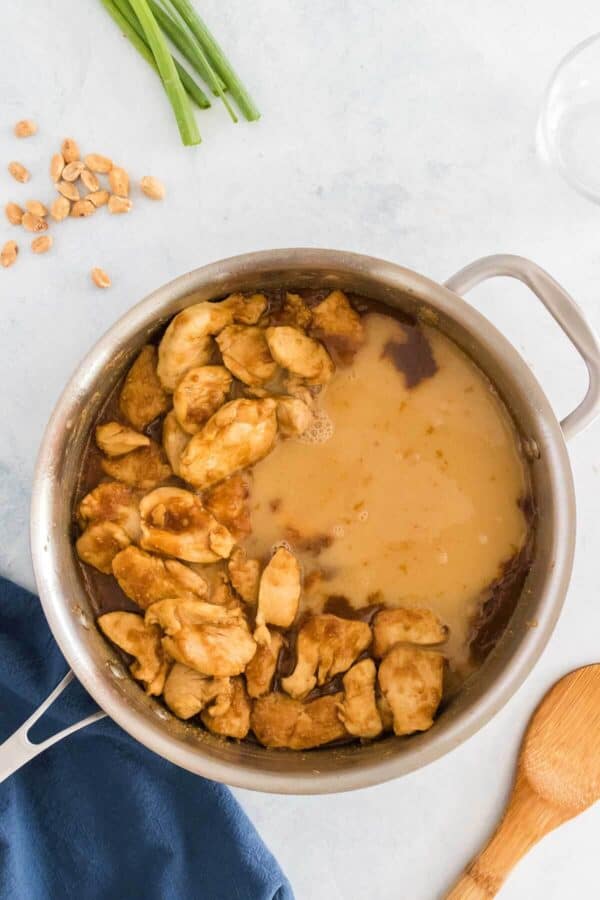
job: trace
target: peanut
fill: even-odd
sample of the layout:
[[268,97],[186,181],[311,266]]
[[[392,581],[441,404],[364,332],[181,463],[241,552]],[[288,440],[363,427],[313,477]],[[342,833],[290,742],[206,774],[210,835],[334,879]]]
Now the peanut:
[[84,198],[92,202],[96,208],[106,205],[108,201],[109,197],[108,191],[104,190],[97,190],[90,193]]
[[72,183],[61,180],[57,185],[57,189],[63,196],[72,201],[76,201],[80,199],[80,193],[77,187]]
[[108,288],[111,284],[111,280],[107,273],[103,269],[96,267],[91,270],[91,277],[93,282],[97,287],[102,288]]
[[15,161],[11,161],[8,166],[8,171],[15,180],[21,183],[26,183],[30,178],[30,173],[23,165]]
[[108,158],[99,154],[90,154],[85,157],[84,161],[87,167],[94,172],[102,174],[106,174],[110,172],[113,166],[112,161]]
[[128,213],[132,207],[132,201],[126,198],[114,195],[109,196],[108,205],[109,213],[116,214]]
[[80,176],[82,182],[87,189],[91,192],[95,192],[99,191],[100,187],[100,183],[96,175],[90,170],[84,167]]
[[62,178],[68,182],[75,182],[80,176],[85,168],[83,162],[76,160],[67,164],[62,172]]
[[47,252],[51,247],[53,243],[53,238],[49,235],[42,235],[32,240],[31,247],[32,251],[37,254],[42,254]]
[[34,135],[37,131],[37,127],[36,123],[28,119],[17,121],[14,127],[14,133],[17,138],[25,138]]
[[25,229],[30,232],[39,232],[46,231],[48,227],[47,221],[42,217],[36,215],[28,211],[23,215],[22,224]]
[[142,192],[151,199],[156,200],[162,200],[165,196],[165,188],[161,181],[152,176],[144,176],[141,180],[140,185]]
[[113,166],[109,174],[109,181],[112,193],[121,197],[128,197],[129,191],[129,177],[127,172],[123,168]]
[[48,210],[46,206],[39,201],[35,200],[28,200],[25,205],[27,210],[35,216],[44,217],[48,215]]
[[13,240],[9,240],[4,244],[0,253],[0,263],[3,267],[7,268],[12,265],[13,265],[16,260],[18,253],[18,244]]
[[70,213],[72,217],[86,217],[93,214],[96,210],[95,205],[87,199],[83,199],[75,202],[72,207]]
[[50,208],[50,213],[53,219],[58,222],[62,221],[69,216],[71,205],[69,200],[60,194],[52,204]]
[[79,160],[80,156],[79,148],[77,142],[71,138],[65,138],[62,144],[61,151],[66,164]]
[[12,202],[6,203],[5,210],[6,216],[9,222],[14,225],[21,225],[24,211],[18,204]]
[[50,175],[53,181],[56,182],[60,180],[65,165],[65,161],[61,153],[57,153],[52,156],[50,164]]

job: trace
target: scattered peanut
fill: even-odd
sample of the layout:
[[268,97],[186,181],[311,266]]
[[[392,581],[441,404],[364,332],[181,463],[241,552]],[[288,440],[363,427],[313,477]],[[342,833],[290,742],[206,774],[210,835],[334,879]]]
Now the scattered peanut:
[[129,177],[127,172],[123,168],[114,166],[109,173],[109,182],[113,194],[126,198],[129,193]]
[[20,225],[23,217],[24,211],[18,204],[12,202],[6,203],[5,210],[6,216],[9,222],[14,225]]
[[13,265],[16,260],[18,253],[18,244],[13,240],[9,240],[4,244],[0,253],[0,263],[3,267],[7,268],[12,265]]
[[78,160],[80,156],[79,148],[77,142],[71,138],[67,138],[63,141],[61,149],[63,158],[67,164]]
[[84,167],[82,171],[80,176],[82,182],[87,189],[91,192],[97,192],[100,188],[100,183],[96,175],[90,170]]
[[85,198],[93,203],[96,208],[106,205],[108,201],[109,197],[108,191],[104,190],[97,190],[88,194]]
[[108,288],[111,284],[111,280],[107,273],[101,268],[96,267],[91,270],[91,277],[93,282],[97,287],[102,288]]
[[39,232],[46,231],[48,227],[47,221],[42,217],[34,214],[28,211],[23,215],[22,224],[25,229],[30,232]]
[[51,247],[53,243],[53,238],[49,235],[42,235],[32,240],[31,247],[32,251],[37,254],[42,254],[47,252]]
[[48,215],[48,210],[46,206],[39,201],[35,200],[28,200],[25,205],[27,210],[35,216],[44,217]]
[[15,180],[21,183],[26,183],[30,178],[30,174],[26,167],[15,161],[11,161],[8,166],[8,171]]
[[126,198],[112,194],[109,198],[108,203],[108,208],[111,213],[115,214],[128,213],[132,207],[132,201]]
[[68,163],[62,171],[62,178],[68,182],[75,182],[81,175],[85,167],[83,163],[79,160],[75,160],[75,161]]
[[69,200],[60,194],[52,204],[50,208],[50,213],[53,219],[58,222],[62,221],[69,216],[71,205]]
[[85,157],[84,161],[87,167],[94,172],[102,174],[106,174],[110,172],[113,165],[112,160],[99,154],[90,154]]
[[[119,166],[114,166],[111,159],[100,154],[89,154],[81,161],[79,146],[73,138],[64,138],[60,150],[51,157],[49,171],[58,193],[48,209],[40,200],[30,200],[25,203],[26,210],[16,203],[10,202],[5,205],[5,216],[11,224],[22,225],[25,230],[34,234],[47,231],[49,214],[55,222],[60,222],[70,216],[77,218],[90,216],[100,207],[107,205],[110,213],[117,214],[128,213],[132,208],[132,202],[129,198],[130,180],[127,171]],[[165,196],[165,188],[162,182],[153,176],[144,176],[140,182],[141,191],[152,200],[162,200]],[[0,252],[0,262],[3,267],[13,266],[18,254],[18,244],[14,241],[6,241]],[[14,132],[17,137],[24,138],[37,134],[37,124],[31,120],[25,119],[15,123]],[[40,234],[31,241],[32,252],[39,254],[47,253],[53,244],[53,238],[47,234]],[[17,161],[11,161],[8,166],[9,173],[19,183],[29,182],[31,175],[27,168]],[[108,288],[111,284],[111,279],[103,269],[96,267],[91,270],[91,277],[94,284],[100,288]],[[110,184],[110,192],[102,187],[96,173],[106,175]],[[79,178],[88,192],[83,197],[76,183]]]
[[141,180],[140,185],[142,192],[151,199],[156,200],[162,200],[165,196],[165,188],[162,182],[153,176],[144,176]]
[[80,193],[77,187],[72,183],[61,180],[57,185],[57,189],[63,196],[72,201],[76,201],[80,199]]
[[37,131],[37,127],[36,123],[28,119],[17,121],[14,127],[14,133],[17,138],[25,138],[34,135]]
[[60,180],[65,165],[65,161],[61,153],[57,153],[52,156],[50,164],[50,175],[53,181],[56,182]]
[[70,213],[72,217],[86,217],[93,214],[96,210],[95,205],[87,199],[82,199],[75,202],[72,207]]

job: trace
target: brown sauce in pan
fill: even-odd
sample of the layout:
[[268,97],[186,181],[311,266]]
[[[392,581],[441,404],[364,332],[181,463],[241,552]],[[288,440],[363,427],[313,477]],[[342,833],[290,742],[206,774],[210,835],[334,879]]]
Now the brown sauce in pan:
[[[507,624],[521,591],[532,557],[534,510],[527,467],[513,421],[489,380],[457,346],[438,330],[358,296],[348,295],[363,316],[368,340],[352,360],[343,346],[327,346],[339,365],[335,378],[319,395],[320,424],[310,437],[280,442],[269,456],[253,467],[251,509],[253,532],[244,543],[249,554],[267,560],[274,545],[286,541],[302,562],[305,581],[298,621],[279,660],[275,683],[294,669],[297,629],[309,613],[323,611],[367,621],[383,606],[428,606],[449,626],[450,636],[444,650],[449,662],[448,688],[452,693],[489,652]],[[83,565],[84,576],[97,613],[137,607],[124,596],[115,579]],[[81,471],[79,498],[101,481],[100,455],[90,439]],[[97,422],[118,419],[118,386],[107,402]],[[341,689],[340,677],[314,692],[314,697]],[[310,306],[329,291],[300,291]],[[268,294],[272,311],[279,306],[284,292]],[[161,421],[156,421],[146,431],[160,441]]]

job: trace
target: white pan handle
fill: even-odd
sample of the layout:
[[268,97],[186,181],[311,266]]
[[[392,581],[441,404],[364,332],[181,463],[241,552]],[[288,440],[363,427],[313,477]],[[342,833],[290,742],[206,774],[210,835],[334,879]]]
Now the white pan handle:
[[506,276],[515,278],[527,285],[546,307],[576,348],[587,366],[589,377],[588,390],[580,405],[562,420],[561,424],[566,440],[572,438],[594,420],[600,411],[600,341],[581,310],[567,292],[546,272],[530,260],[515,255],[501,254],[482,258],[468,265],[446,281],[445,286],[455,293],[461,295],[483,281],[496,276]]
[[53,691],[29,718],[5,741],[0,746],[0,783],[32,759],[72,733],[86,726],[103,718],[106,714],[100,710],[50,737],[46,741],[36,744],[32,743],[27,736],[30,729],[74,678],[73,672],[69,671]]

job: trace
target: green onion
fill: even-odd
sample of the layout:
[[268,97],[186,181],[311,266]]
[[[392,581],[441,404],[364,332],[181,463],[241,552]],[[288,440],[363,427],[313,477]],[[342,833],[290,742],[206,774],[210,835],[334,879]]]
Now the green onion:
[[[150,49],[144,38],[144,34],[131,8],[125,5],[128,0],[101,0],[104,6],[125,36],[129,39],[132,44],[155,71],[158,72],[157,65]],[[185,88],[190,97],[202,110],[211,107],[210,101],[200,87],[178,61],[174,60],[178,73]]]
[[[102,0],[105,6],[130,39],[156,71],[158,71],[153,55],[145,39],[144,32],[128,0]],[[211,106],[209,99],[183,66],[174,58],[175,65],[181,80],[187,92],[200,108],[205,109]],[[134,30],[138,38],[144,43],[145,51],[140,50],[136,41],[131,38],[130,29]],[[112,12],[110,6],[116,7],[118,18]]]
[[182,25],[165,9],[155,0],[149,0],[150,7],[160,27],[173,44],[190,63],[213,91],[217,95],[219,84],[224,90],[225,84],[211,66],[202,50],[192,35],[187,33]]
[[259,119],[260,114],[249,94],[226,58],[222,50],[205,24],[196,12],[189,0],[170,0],[203,49],[210,63],[223,80],[247,120],[252,121]]
[[[201,46],[192,34],[188,34],[175,18],[153,0],[148,0],[157,21],[165,33],[211,88],[215,94],[219,96],[234,123],[238,121],[236,114],[224,93],[225,84],[212,67],[210,62]],[[174,7],[172,0],[166,0],[170,8]]]
[[196,121],[193,114],[188,96],[185,91],[173,59],[168,49],[165,39],[150,10],[147,0],[130,0],[133,9],[145,34],[145,38],[152,52],[161,78],[176,119],[183,144],[189,146],[198,144],[201,140]]

